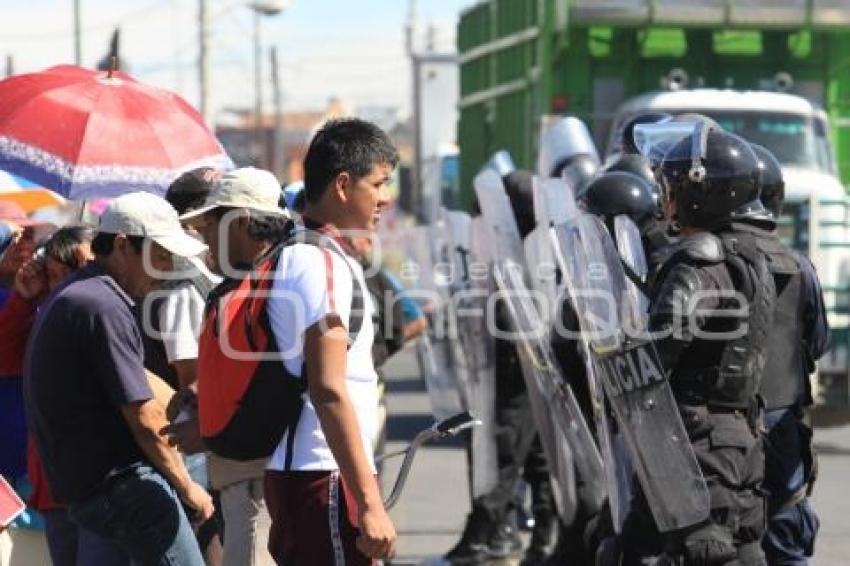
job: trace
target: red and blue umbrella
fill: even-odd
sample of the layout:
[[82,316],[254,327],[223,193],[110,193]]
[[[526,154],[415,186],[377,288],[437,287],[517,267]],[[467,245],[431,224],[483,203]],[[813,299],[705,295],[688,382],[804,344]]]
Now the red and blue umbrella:
[[97,72],[70,65],[59,65],[41,72],[14,76],[0,81],[0,169],[24,177],[71,199],[113,197],[127,192],[142,190],[163,195],[170,183],[184,171],[203,166],[227,169],[232,167],[231,161],[198,112],[177,94],[140,82],[123,72]]
[[27,214],[45,207],[64,205],[66,201],[63,197],[28,180],[16,175],[0,170],[0,200],[14,202]]

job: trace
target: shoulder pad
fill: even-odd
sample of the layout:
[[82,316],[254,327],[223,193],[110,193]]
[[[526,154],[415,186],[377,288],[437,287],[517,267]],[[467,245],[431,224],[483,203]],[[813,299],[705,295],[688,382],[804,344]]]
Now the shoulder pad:
[[768,238],[760,238],[757,242],[757,246],[760,251],[766,255],[769,269],[773,273],[793,275],[800,272],[801,268],[800,262],[796,254],[777,237],[775,236]]
[[707,232],[702,232],[689,236],[681,237],[672,245],[667,249],[665,255],[668,260],[674,256],[689,261],[693,261],[703,263],[717,263],[722,262],[725,258],[725,254],[722,241],[718,237],[711,233]]

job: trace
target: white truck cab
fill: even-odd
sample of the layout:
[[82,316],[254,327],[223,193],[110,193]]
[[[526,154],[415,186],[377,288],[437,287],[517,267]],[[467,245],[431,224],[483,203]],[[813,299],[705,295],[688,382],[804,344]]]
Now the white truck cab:
[[[811,258],[821,279],[831,326],[835,329],[850,327],[848,283],[850,279],[850,202],[838,177],[833,150],[828,135],[828,118],[823,110],[802,97],[780,92],[709,89],[693,89],[649,93],[627,100],[616,112],[606,154],[618,151],[623,127],[632,117],[649,112],[665,112],[670,114],[697,113],[711,117],[725,129],[769,149],[781,163],[786,186],[783,216],[778,222],[780,234],[787,243]],[[832,349],[819,363],[820,402],[846,404],[850,398],[850,382],[847,378],[850,358],[847,340],[838,340],[834,331]]]

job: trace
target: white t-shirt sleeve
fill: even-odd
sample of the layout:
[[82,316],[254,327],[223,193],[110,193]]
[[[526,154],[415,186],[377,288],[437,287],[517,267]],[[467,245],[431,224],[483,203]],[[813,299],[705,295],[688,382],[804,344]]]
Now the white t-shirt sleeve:
[[194,285],[189,284],[178,288],[168,295],[160,308],[159,317],[162,340],[169,363],[181,360],[197,359],[198,353],[198,335],[203,321],[204,299]]
[[305,244],[296,244],[283,250],[267,307],[272,328],[283,359],[289,371],[295,375],[300,375],[303,356],[303,336],[305,331],[332,313],[337,314],[347,329],[351,308],[353,282],[350,270],[344,259],[336,252]]

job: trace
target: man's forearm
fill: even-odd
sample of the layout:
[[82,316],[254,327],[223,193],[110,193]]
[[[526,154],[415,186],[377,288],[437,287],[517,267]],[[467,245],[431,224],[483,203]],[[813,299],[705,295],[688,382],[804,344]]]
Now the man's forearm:
[[148,400],[138,407],[130,419],[130,425],[137,443],[151,463],[162,473],[180,494],[184,493],[191,483],[191,479],[179,453],[176,449],[170,446],[160,432],[168,423],[163,409],[156,400]]
[[380,491],[364,449],[358,421],[351,401],[346,391],[331,390],[312,395],[312,400],[323,431],[329,446],[349,487],[353,490],[359,506],[368,507],[381,503]]

